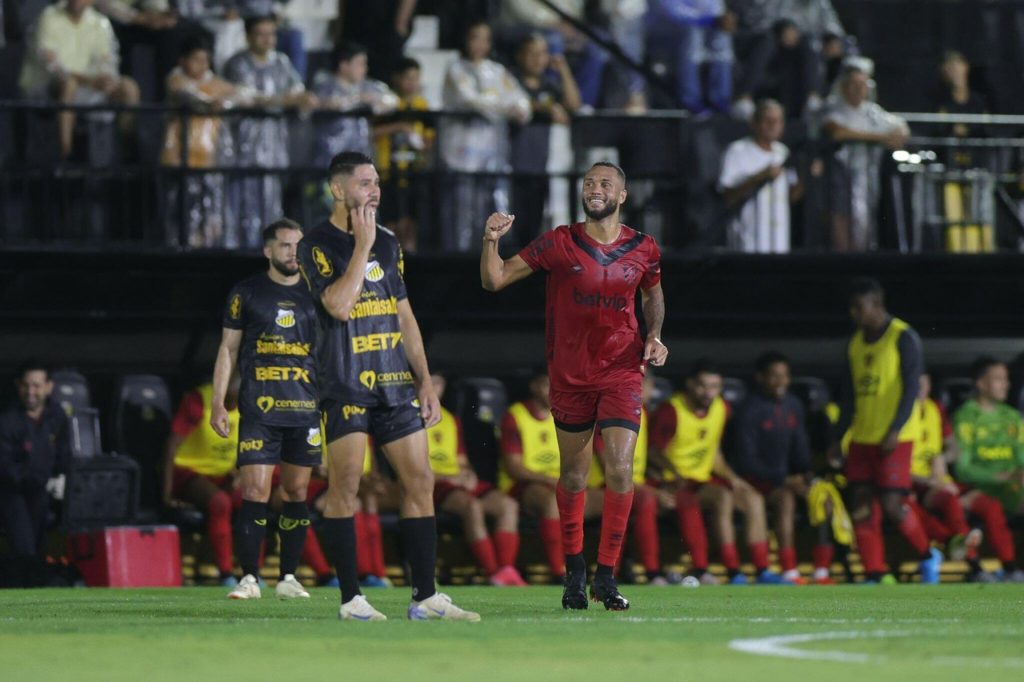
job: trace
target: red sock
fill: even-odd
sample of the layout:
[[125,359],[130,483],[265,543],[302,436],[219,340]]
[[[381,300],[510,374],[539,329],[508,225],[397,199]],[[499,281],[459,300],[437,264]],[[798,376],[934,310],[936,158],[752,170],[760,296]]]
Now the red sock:
[[373,574],[379,577],[385,577],[387,573],[387,567],[385,557],[383,541],[383,537],[380,524],[380,518],[377,513],[364,513],[366,525],[366,541],[370,548],[372,555],[372,570]]
[[598,564],[613,567],[618,562],[624,540],[634,496],[633,490],[623,493],[618,493],[610,489],[606,489],[604,498],[602,514],[601,532],[598,553]]
[[470,544],[470,548],[478,564],[483,570],[488,577],[497,572],[498,566],[495,554],[495,549],[489,537],[485,537]]
[[676,494],[677,506],[676,510],[682,537],[690,552],[694,570],[700,571],[708,569],[708,542],[702,515],[697,497],[691,490],[681,489]]
[[496,531],[493,535],[493,543],[495,548],[496,558],[500,567],[515,565],[519,549],[520,537],[518,532],[510,531]]
[[974,501],[970,508],[971,512],[982,519],[985,527],[986,538],[995,551],[1000,561],[1004,563],[1015,563],[1015,549],[1012,535],[1008,527],[1004,511],[1000,503],[995,499],[987,495],[981,494]]
[[372,553],[372,545],[368,531],[367,515],[361,512],[354,514],[354,523],[356,534],[356,546],[357,572],[359,576],[374,575],[374,569]]
[[309,566],[318,577],[329,575],[331,572],[331,568],[327,562],[317,537],[311,526],[307,528],[307,534],[302,553],[302,559],[305,564]]
[[929,552],[930,544],[928,536],[917,514],[907,506],[903,518],[900,522],[898,527],[900,532],[919,556],[923,556]]
[[872,503],[870,516],[866,519],[855,523],[854,528],[858,546],[858,551],[866,573],[884,573],[887,569],[884,556],[884,541],[881,534],[881,511],[877,501]]
[[971,531],[966,521],[964,511],[958,496],[946,490],[942,490],[932,496],[931,507],[938,510],[946,528],[954,535],[966,535]]
[[724,567],[728,570],[738,570],[740,566],[739,556],[736,546],[733,544],[722,544],[720,550],[721,560]]
[[752,562],[756,570],[759,572],[767,569],[769,565],[769,546],[767,541],[753,542],[749,546],[751,553]]
[[556,497],[561,526],[561,542],[565,553],[569,555],[580,554],[583,550],[583,520],[585,500],[585,491],[571,492],[562,487],[560,481],[556,486]]
[[561,526],[559,520],[555,519],[544,518],[539,520],[539,531],[551,571],[554,576],[561,576],[565,575],[564,557],[561,534]]
[[821,544],[815,546],[812,551],[812,559],[815,568],[821,568],[830,569],[833,560],[834,548],[832,544]]
[[655,572],[660,570],[660,553],[657,523],[657,501],[654,495],[648,492],[636,491],[634,496],[632,512],[632,531],[637,551],[646,572]]
[[794,547],[790,546],[791,547],[781,547],[779,550],[779,559],[781,567],[784,572],[795,570],[797,567],[797,555]]
[[232,498],[227,492],[219,491],[210,498],[207,509],[207,532],[209,540],[212,546],[218,570],[223,574],[231,573],[233,569],[233,555],[231,521],[232,507]]

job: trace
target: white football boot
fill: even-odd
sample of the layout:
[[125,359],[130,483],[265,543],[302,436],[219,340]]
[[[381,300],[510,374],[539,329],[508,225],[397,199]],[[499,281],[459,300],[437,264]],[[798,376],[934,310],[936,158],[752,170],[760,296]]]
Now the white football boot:
[[482,619],[478,613],[463,609],[453,604],[451,598],[446,594],[438,592],[424,600],[411,602],[408,611],[408,619],[413,620],[424,620],[439,619],[477,622]]
[[309,599],[310,595],[303,587],[293,574],[286,574],[277,584],[275,588],[275,594],[278,599],[289,599],[300,598]]
[[339,612],[339,620],[382,621],[387,620],[386,616],[372,607],[363,595],[358,595],[341,606]]
[[261,592],[259,584],[256,578],[250,574],[246,574],[233,590],[228,594],[228,598],[233,599],[261,599]]

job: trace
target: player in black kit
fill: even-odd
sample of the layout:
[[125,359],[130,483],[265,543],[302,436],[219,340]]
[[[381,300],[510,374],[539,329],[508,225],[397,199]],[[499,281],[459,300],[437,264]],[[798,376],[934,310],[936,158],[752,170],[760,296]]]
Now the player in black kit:
[[277,598],[310,598],[294,575],[299,561],[309,524],[306,494],[312,467],[322,462],[322,437],[317,400],[317,380],[314,350],[317,327],[315,304],[306,284],[301,280],[296,253],[302,234],[299,224],[283,218],[264,228],[264,255],[269,259],[269,270],[239,282],[230,293],[223,319],[223,333],[214,370],[211,425],[222,437],[228,434],[228,414],[223,404],[227,387],[236,366],[241,378],[238,462],[243,502],[239,513],[238,553],[244,577],[228,596],[234,599],[258,599],[261,595],[258,580],[258,555],[266,533],[267,509],[275,466],[281,464],[280,488],[283,505],[278,524],[280,543],[280,578],[275,589]]
[[371,159],[357,152],[342,152],[333,158],[329,168],[329,185],[335,203],[331,218],[314,227],[299,245],[299,262],[316,300],[322,335],[317,355],[321,381],[320,393],[329,461],[329,485],[322,529],[328,556],[337,570],[341,591],[341,620],[385,620],[385,616],[372,607],[360,592],[357,579],[354,515],[368,434],[373,436],[402,482],[400,531],[404,552],[410,566],[413,599],[406,614],[411,619],[479,620],[479,615],[456,607],[447,596],[436,591],[434,581],[437,539],[433,503],[433,477],[429,463],[425,427],[438,422],[441,410],[432,383],[418,325],[407,298],[403,274],[403,256],[394,233],[376,224],[376,212],[381,196],[379,177]]

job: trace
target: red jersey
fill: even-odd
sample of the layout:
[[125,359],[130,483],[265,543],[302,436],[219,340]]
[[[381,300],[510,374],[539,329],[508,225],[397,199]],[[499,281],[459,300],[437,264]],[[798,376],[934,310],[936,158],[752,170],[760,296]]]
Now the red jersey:
[[519,253],[530,269],[547,271],[546,318],[546,353],[552,389],[563,391],[593,391],[616,385],[640,373],[644,342],[640,335],[635,309],[637,288],[649,289],[661,282],[660,251],[653,238],[623,225],[618,240],[607,245],[599,243],[586,234],[583,223],[560,226],[538,237]]

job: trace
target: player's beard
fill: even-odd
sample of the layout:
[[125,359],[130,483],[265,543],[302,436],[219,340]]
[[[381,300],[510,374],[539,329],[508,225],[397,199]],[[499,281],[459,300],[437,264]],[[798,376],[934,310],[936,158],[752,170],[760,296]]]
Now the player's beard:
[[613,201],[608,201],[601,210],[595,211],[589,208],[585,199],[581,200],[583,210],[586,216],[591,220],[600,221],[614,214],[619,208],[620,204]]
[[282,262],[275,259],[271,259],[271,266],[282,275],[286,277],[290,277],[296,275],[299,271],[298,266],[289,266]]

